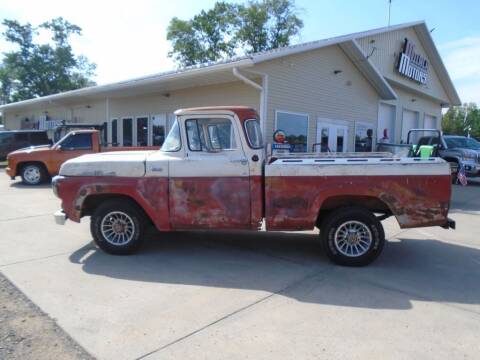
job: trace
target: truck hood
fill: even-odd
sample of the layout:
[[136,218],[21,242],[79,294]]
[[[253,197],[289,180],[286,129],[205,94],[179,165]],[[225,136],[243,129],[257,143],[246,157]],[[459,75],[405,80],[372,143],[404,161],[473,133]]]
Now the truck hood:
[[23,154],[27,154],[34,153],[36,154],[42,152],[47,152],[51,150],[51,146],[49,145],[41,145],[39,146],[32,146],[24,148],[18,149],[10,153],[9,152],[9,156],[13,156]]
[[117,152],[110,152],[84,155],[67,161],[61,166],[59,174],[65,176],[108,176],[131,177],[141,177],[145,175],[145,165],[148,155],[155,151],[119,151]]

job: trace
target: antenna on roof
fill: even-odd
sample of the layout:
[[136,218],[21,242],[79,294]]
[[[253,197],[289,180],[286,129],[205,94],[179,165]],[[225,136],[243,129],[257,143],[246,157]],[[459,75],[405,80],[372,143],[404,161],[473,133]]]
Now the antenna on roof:
[[388,9],[388,27],[390,26],[391,14],[391,8],[392,0],[389,0]]

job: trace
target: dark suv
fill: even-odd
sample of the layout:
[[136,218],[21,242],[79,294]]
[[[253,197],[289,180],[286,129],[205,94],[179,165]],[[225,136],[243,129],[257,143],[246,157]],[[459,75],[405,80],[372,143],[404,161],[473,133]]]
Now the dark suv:
[[13,131],[0,131],[0,162],[6,159],[8,153],[23,148],[31,146],[43,145],[47,145],[51,144],[46,131],[34,130],[17,130]]

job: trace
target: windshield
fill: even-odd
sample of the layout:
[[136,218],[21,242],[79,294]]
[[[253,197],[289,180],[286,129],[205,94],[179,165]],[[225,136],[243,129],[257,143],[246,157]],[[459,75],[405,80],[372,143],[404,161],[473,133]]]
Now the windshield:
[[176,118],[175,121],[166,138],[161,148],[162,151],[169,152],[175,152],[180,150],[181,146],[180,130],[179,126],[178,121]]
[[480,142],[472,138],[460,137],[458,137],[453,138],[445,138],[446,143],[449,148],[465,148],[469,149],[480,150]]

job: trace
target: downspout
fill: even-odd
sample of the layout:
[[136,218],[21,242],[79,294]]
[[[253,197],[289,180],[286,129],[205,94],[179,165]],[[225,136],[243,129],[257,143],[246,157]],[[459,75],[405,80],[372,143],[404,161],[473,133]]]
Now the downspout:
[[233,75],[248,85],[249,85],[260,91],[260,110],[259,108],[260,116],[260,122],[262,130],[263,136],[266,139],[266,133],[267,105],[266,99],[267,89],[266,87],[267,83],[267,75],[263,74],[258,74],[262,76],[262,86],[253,81],[245,76],[239,72],[237,67],[233,67]]

